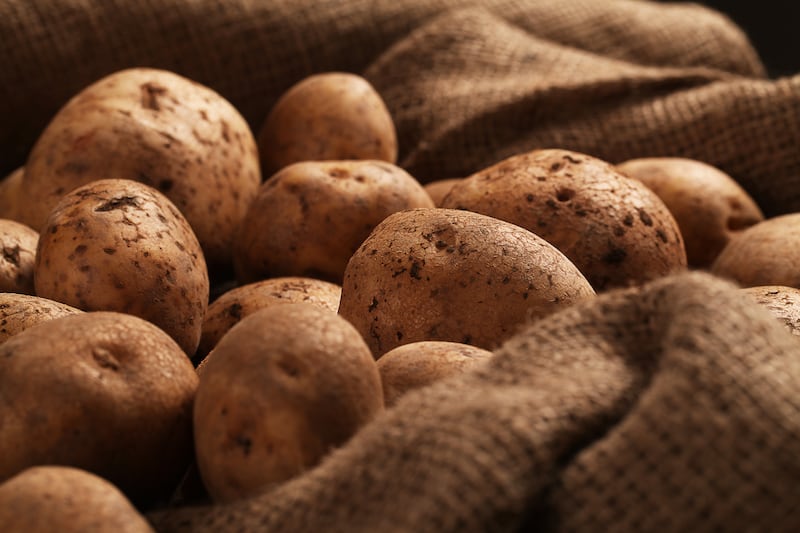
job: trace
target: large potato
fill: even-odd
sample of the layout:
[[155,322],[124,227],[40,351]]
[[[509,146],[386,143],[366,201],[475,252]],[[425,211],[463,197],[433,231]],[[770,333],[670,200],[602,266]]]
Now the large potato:
[[0,522],[5,533],[108,533],[154,533],[153,529],[125,496],[112,484],[100,477],[84,470],[61,466],[40,466],[27,469],[14,477],[0,484]]
[[800,288],[800,229],[800,213],[793,213],[768,219],[746,229],[734,237],[720,253],[710,269],[713,274],[730,279],[745,287],[779,285]]
[[195,444],[199,469],[208,491],[216,501],[229,501],[253,495],[297,475],[316,464],[333,448],[341,445],[384,408],[379,372],[369,350],[356,330],[337,314],[308,303],[291,303],[266,308],[250,315],[230,329],[206,360],[197,393],[194,411]]
[[169,336],[150,323],[130,315],[96,311],[65,316],[31,327],[0,344],[0,391],[0,482],[31,466],[50,464],[69,465],[89,470],[111,481],[139,504],[152,503],[169,496],[191,460],[191,410],[198,379],[189,359]]
[[163,194],[141,183],[128,180],[100,180],[78,188],[62,198],[46,222],[39,240],[35,266],[35,286],[37,295],[64,303],[88,311],[108,310],[132,314],[150,321],[171,335],[189,355],[193,355],[198,345],[209,296],[209,281],[203,254],[197,239],[183,216]]
[[381,375],[384,395],[384,402],[387,407],[393,406],[399,399],[409,391],[427,386],[475,367],[491,358],[492,352],[473,346],[460,343],[441,341],[420,341],[399,346],[382,355],[377,362],[378,369]]
[[265,182],[249,209],[239,232],[234,261],[238,280],[245,283],[276,276],[308,276],[340,283],[349,258],[376,225],[393,212],[416,207],[433,207],[433,202],[420,184],[411,176],[395,165],[379,161],[333,161],[329,162],[301,162],[286,167]]
[[26,225],[7,219],[0,219],[0,261],[0,292],[16,292],[26,294],[34,294],[34,270],[35,256],[39,237],[38,233]]
[[528,229],[554,245],[574,263],[597,291],[623,286],[636,285],[686,268],[687,263],[683,240],[675,219],[661,200],[640,182],[627,177],[605,162],[587,155],[565,150],[543,149],[517,155],[472,175],[454,186],[442,202],[442,207],[469,210],[501,219]]
[[211,269],[223,268],[230,264],[232,238],[261,181],[256,143],[247,123],[232,105],[212,90],[171,72],[147,68],[133,68],[114,73],[90,85],[70,100],[51,121],[35,144],[27,161],[20,192],[27,203],[21,220],[39,231],[50,212],[63,195],[77,187],[96,180],[113,178],[139,181],[155,188],[170,198],[188,220],[202,245]]
[[433,340],[460,342],[492,350],[514,334],[521,325],[570,304],[594,296],[593,289],[571,261],[554,247],[536,235],[516,225],[473,212],[435,208],[407,210],[391,215],[378,225],[352,257],[345,272],[339,313],[353,324],[366,340],[375,358],[400,345],[418,341]]
[[286,166],[301,161],[372,159],[395,163],[397,155],[397,139],[393,120],[380,96],[367,80],[355,74],[340,72],[330,72],[310,76],[300,81],[283,94],[270,111],[258,134],[258,147],[265,175],[269,176]]
[[635,159],[618,164],[617,168],[627,175],[642,182],[663,201],[675,218],[685,243],[688,265],[697,268],[708,268],[734,235],[764,219],[761,210],[747,192],[727,174],[712,166],[702,162],[685,158],[665,157]]
[[37,324],[60,317],[83,312],[78,309],[68,305],[45,298],[17,293],[0,293],[0,343],[17,334]]
[[197,358],[202,358],[211,350],[228,330],[242,319],[258,310],[277,304],[304,302],[317,305],[334,313],[337,313],[341,292],[341,286],[313,278],[293,277],[282,277],[269,279],[234,288],[224,293],[209,305],[203,324],[201,338],[197,353]]

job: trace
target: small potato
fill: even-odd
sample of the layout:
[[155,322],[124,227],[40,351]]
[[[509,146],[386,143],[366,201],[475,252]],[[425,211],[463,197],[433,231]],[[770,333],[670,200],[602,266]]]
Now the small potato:
[[739,289],[751,297],[759,304],[763,306],[771,312],[774,316],[780,320],[793,335],[800,336],[800,289],[792,287],[782,286],[758,286]]
[[100,180],[81,187],[64,196],[49,217],[40,237],[35,266],[35,285],[37,295],[65,303],[86,311],[108,310],[131,314],[148,320],[172,336],[189,355],[193,355],[198,345],[209,296],[209,280],[203,254],[196,237],[183,216],[163,194],[141,183],[128,180]]
[[685,242],[688,265],[695,268],[708,268],[735,234],[763,220],[764,216],[755,202],[740,185],[727,174],[712,166],[697,160],[674,158],[645,158],[630,160],[617,165],[618,169],[627,175],[642,182],[663,201],[675,218]]
[[0,447],[0,482],[31,466],[50,464],[66,465],[86,469],[111,481],[138,505],[150,504],[168,497],[191,460],[191,411],[198,378],[190,362],[178,345],[165,333],[150,323],[133,316],[118,313],[94,312],[61,317],[31,327],[0,344]]
[[81,313],[81,310],[65,304],[36,296],[13,293],[0,293],[0,343],[4,342],[9,338],[37,324],[68,315]]
[[587,155],[566,150],[544,149],[516,155],[472,175],[453,187],[442,203],[443,207],[470,210],[516,224],[536,234],[556,247],[574,263],[597,291],[639,284],[686,268],[687,262],[682,236],[674,218],[662,201],[640,182],[624,176],[608,163]]
[[553,246],[534,234],[516,225],[473,212],[435,208],[402,211],[391,215],[378,225],[352,257],[345,272],[339,314],[351,322],[366,340],[375,358],[398,346],[418,341],[435,340],[459,342],[492,350],[514,334],[520,326],[532,319],[544,316],[572,303],[593,297],[594,291],[575,265]]
[[429,182],[424,184],[424,188],[433,201],[436,207],[442,207],[443,201],[447,194],[449,193],[453,186],[461,182],[464,178],[450,178]]
[[400,397],[411,390],[427,386],[451,376],[459,374],[492,357],[492,352],[477,347],[459,343],[439,341],[422,341],[399,346],[382,355],[377,362],[383,386],[385,407],[389,407],[395,404]]
[[7,219],[0,219],[0,265],[0,292],[14,292],[31,295],[35,293],[33,276],[34,270],[35,256],[39,237],[38,233],[26,225]]
[[256,311],[276,304],[305,302],[317,305],[334,313],[337,313],[342,288],[335,284],[311,278],[293,277],[282,277],[269,279],[231,289],[210,304],[203,323],[200,343],[196,357],[200,359],[209,353],[226,332],[242,319]]
[[765,220],[746,229],[734,237],[720,253],[710,269],[713,274],[730,279],[745,287],[777,285],[800,288],[800,270],[797,265],[800,264],[800,213],[793,213],[772,218]]
[[308,303],[292,303],[265,308],[250,315],[230,329],[206,360],[196,398],[194,412],[195,445],[200,473],[214,501],[226,502],[257,494],[314,466],[333,448],[341,445],[384,408],[379,372],[368,348],[356,330],[338,315]]
[[0,485],[0,522],[5,533],[103,533],[107,532],[124,533],[154,533],[153,529],[120,490],[103,478],[81,469],[61,466],[40,466],[27,469]]
[[25,204],[20,198],[20,189],[23,177],[24,167],[20,167],[3,179],[0,183],[0,219],[7,219],[16,221],[20,221],[23,216],[19,213]]
[[149,68],[131,68],[112,73],[80,91],[58,112],[36,142],[28,158],[19,191],[27,204],[21,221],[40,231],[49,214],[63,195],[80,186],[102,179],[129,179],[152,186],[169,198],[187,219],[201,244],[211,271],[229,271],[231,266],[231,243],[239,223],[262,181],[255,139],[244,118],[231,104],[215,91],[169,71]]
[[247,283],[270,277],[287,276],[313,277],[340,284],[348,259],[377,224],[393,212],[416,207],[433,207],[432,200],[416,180],[396,165],[379,161],[329,161],[296,163],[285,168],[264,183],[244,219],[235,248],[234,266],[240,283]]
[[354,74],[339,72],[330,72],[310,76],[300,81],[283,94],[270,111],[258,135],[258,147],[264,175],[270,176],[285,166],[302,161],[344,160],[380,160],[395,164],[397,156],[397,138],[393,120],[381,97],[366,79]]

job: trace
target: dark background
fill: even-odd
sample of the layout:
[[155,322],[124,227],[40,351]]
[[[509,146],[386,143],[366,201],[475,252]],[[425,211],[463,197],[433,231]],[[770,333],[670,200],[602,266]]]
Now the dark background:
[[743,29],[750,39],[768,70],[771,77],[785,76],[800,73],[800,3],[793,0],[772,1],[760,0],[741,1],[737,0],[709,0],[698,2],[726,14]]

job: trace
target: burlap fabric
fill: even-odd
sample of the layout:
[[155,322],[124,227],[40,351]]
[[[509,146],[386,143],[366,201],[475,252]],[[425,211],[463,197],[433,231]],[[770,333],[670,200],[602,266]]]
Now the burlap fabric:
[[[40,129],[72,93],[106,73],[135,64],[167,68],[209,85],[231,100],[256,129],[280,93],[312,71],[343,70],[364,73],[381,92],[396,120],[401,146],[400,163],[423,181],[465,175],[516,152],[544,146],[570,148],[614,161],[650,155],[681,155],[705,160],[733,174],[769,215],[796,210],[800,203],[800,78],[769,80],[743,33],[719,15],[697,6],[660,4],[638,0],[102,0],[6,0],[0,4],[0,167],[4,172],[21,163]],[[658,281],[643,290],[610,293],[539,322],[501,349],[486,368],[409,396],[308,474],[254,500],[223,507],[164,511],[151,517],[161,531],[496,531],[522,529],[554,531],[800,531],[800,345],[776,320],[722,281],[694,273]]]
[[114,0],[6,0],[0,3],[0,173],[20,165],[42,127],[71,94],[101,76],[125,67],[143,65],[167,68],[209,85],[233,101],[256,130],[280,93],[301,77],[317,71],[342,70],[363,73],[380,89],[397,121],[401,145],[400,163],[422,181],[465,175],[516,151],[546,146],[570,148],[614,161],[649,155],[680,155],[699,158],[731,172],[770,214],[793,211],[800,202],[798,140],[798,80],[765,81],[763,67],[742,32],[723,17],[699,6],[662,4],[638,0]]
[[311,472],[263,496],[228,506],[176,510],[152,516],[159,531],[193,531],[470,532],[527,530],[550,531],[721,531],[788,532],[800,529],[800,344],[777,320],[726,283],[699,273],[658,281],[639,291],[608,293],[537,322],[499,349],[484,369],[408,395]]

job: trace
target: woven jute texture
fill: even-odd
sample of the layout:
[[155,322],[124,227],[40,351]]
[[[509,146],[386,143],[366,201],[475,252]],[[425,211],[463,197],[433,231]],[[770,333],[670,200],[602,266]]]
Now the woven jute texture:
[[798,80],[766,81],[762,64],[741,30],[717,13],[695,5],[650,2],[642,0],[86,0],[6,0],[0,4],[0,174],[19,166],[44,125],[72,94],[105,74],[134,65],[167,68],[212,87],[234,103],[256,130],[279,95],[293,83],[313,72],[340,70],[365,74],[382,93],[399,127],[400,163],[422,181],[469,174],[515,152],[553,145],[585,152],[614,162],[649,155],[675,155],[698,158],[727,170],[748,189],[769,215],[795,210],[800,203],[798,138]]
[[400,531],[471,532],[529,530],[550,531],[798,531],[800,519],[800,344],[775,318],[724,281],[694,272],[660,280],[640,289],[608,293],[534,323],[499,349],[485,368],[408,395],[306,475],[254,499],[224,506],[167,511],[152,517],[159,531]]

